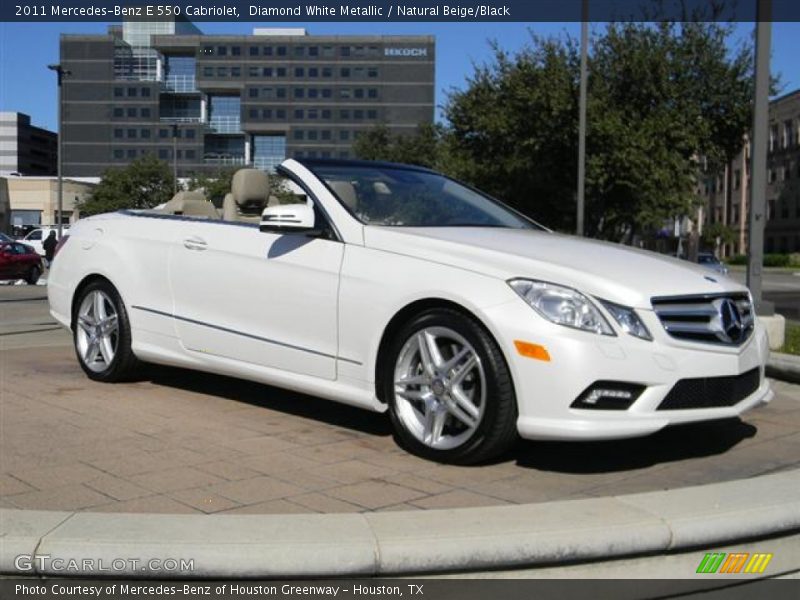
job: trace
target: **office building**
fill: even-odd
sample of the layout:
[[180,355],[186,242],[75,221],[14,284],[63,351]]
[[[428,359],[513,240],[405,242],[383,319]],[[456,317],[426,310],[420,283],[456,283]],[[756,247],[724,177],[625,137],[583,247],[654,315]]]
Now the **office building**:
[[433,121],[435,44],[432,36],[314,36],[301,29],[255,28],[253,35],[205,35],[187,21],[153,23],[129,22],[109,29],[108,35],[63,35],[61,39],[61,64],[72,73],[64,82],[64,174],[70,176],[98,176],[108,167],[124,165],[148,152],[175,166],[180,178],[199,172],[215,172],[221,167],[249,165],[269,170],[287,157],[351,158],[353,144],[359,134],[382,122],[395,131],[413,132],[419,124]]
[[[765,229],[765,253],[785,253],[800,252],[800,90],[796,90],[771,101],[769,109],[767,189],[766,193],[767,209]],[[747,253],[750,189],[750,146],[747,139],[741,151],[720,173],[702,178],[700,192],[706,200],[705,224],[720,223],[728,226],[734,231],[735,242],[720,246],[721,257]]]
[[26,114],[15,112],[0,112],[0,175],[14,174],[43,176],[55,174],[57,169],[57,135],[52,131],[31,125],[30,117]]

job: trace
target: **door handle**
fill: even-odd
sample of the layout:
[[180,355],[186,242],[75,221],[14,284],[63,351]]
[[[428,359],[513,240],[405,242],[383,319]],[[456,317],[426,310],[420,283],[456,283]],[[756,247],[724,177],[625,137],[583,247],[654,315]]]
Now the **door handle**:
[[201,251],[206,249],[207,245],[206,241],[199,237],[193,236],[194,237],[187,238],[183,240],[183,244],[185,248],[192,250],[199,250]]

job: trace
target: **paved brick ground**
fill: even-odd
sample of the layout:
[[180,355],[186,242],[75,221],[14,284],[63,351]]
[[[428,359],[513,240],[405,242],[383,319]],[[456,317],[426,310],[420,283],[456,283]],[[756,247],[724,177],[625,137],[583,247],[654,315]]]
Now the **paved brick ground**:
[[662,489],[752,476],[800,466],[800,387],[775,382],[776,401],[740,420],[671,429],[640,440],[579,444],[522,442],[500,461],[481,467],[442,466],[418,459],[396,447],[386,417],[260,385],[176,369],[156,368],[145,381],[120,386],[91,383],[78,367],[65,333],[53,329],[40,288],[0,288],[0,506],[39,509],[179,513],[272,513],[404,510],[521,503]]

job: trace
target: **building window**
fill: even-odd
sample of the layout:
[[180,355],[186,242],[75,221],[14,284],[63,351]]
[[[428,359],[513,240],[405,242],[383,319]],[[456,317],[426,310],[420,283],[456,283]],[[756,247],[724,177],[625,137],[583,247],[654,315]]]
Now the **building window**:
[[307,136],[309,141],[316,141],[318,138],[318,132],[315,130],[311,130],[308,132],[308,136]]
[[141,89],[141,96],[144,97],[150,97],[150,88],[149,88],[146,87]]
[[278,87],[280,88],[276,88],[276,97],[280,99],[285,98],[286,98],[286,88],[282,87]]
[[203,76],[206,77],[213,77],[213,68],[211,67],[204,67],[203,70]]
[[361,88],[356,88],[354,91],[354,97],[357,99],[363,99],[364,97],[364,90]]
[[321,96],[322,98],[326,98],[328,99],[332,97],[332,90],[329,88],[323,88],[321,91]]
[[312,46],[308,47],[308,56],[311,57],[315,57],[319,56],[319,47],[315,46]]
[[276,118],[279,119],[285,119],[286,117],[286,110],[284,109],[276,109]]
[[136,157],[136,150],[134,149],[128,149],[126,154],[128,158],[132,159]]
[[349,120],[350,118],[350,113],[349,109],[344,109],[340,110],[340,119],[345,120]]
[[784,124],[784,141],[783,148],[789,148],[793,146],[795,142],[794,139],[794,135],[793,124],[791,120],[787,120]]
[[348,99],[352,97],[352,92],[350,89],[346,88],[342,88],[341,90],[340,88],[340,98]]
[[323,109],[321,112],[321,118],[324,119],[331,119],[332,114],[330,109]]
[[257,119],[258,117],[258,109],[252,108],[248,110],[248,115],[250,119]]
[[367,111],[367,118],[371,120],[373,120],[377,119],[377,111],[373,109]]
[[294,49],[294,56],[297,57],[303,57],[305,54],[305,48],[302,46],[295,46]]
[[223,46],[219,46],[217,49],[217,55],[220,56],[226,56],[227,54],[227,47]]
[[368,89],[368,98],[373,99],[377,99],[378,97],[378,90],[375,88],[372,88]]
[[319,69],[316,67],[310,67],[308,70],[308,77],[311,78],[317,78],[319,75]]
[[232,46],[231,49],[231,55],[236,56],[240,56],[241,54],[241,47],[239,46]]
[[261,89],[261,94],[263,98],[268,99],[272,99],[274,96],[274,89],[270,87],[266,87]]
[[354,118],[357,120],[363,120],[364,116],[364,111],[358,109],[354,111]]
[[331,46],[323,46],[321,52],[322,57],[329,58],[331,58],[335,56],[335,52],[333,47]]
[[250,46],[249,49],[249,55],[252,56],[258,56],[259,52],[259,48],[256,46]]
[[349,141],[350,139],[350,132],[346,130],[340,130],[339,135],[339,139],[342,141]]
[[202,54],[205,55],[213,55],[214,53],[214,47],[209,45],[205,45],[202,49]]
[[372,67],[368,68],[367,73],[369,78],[377,78],[378,76],[378,69],[375,67]]
[[345,78],[349,78],[351,75],[351,69],[346,67],[344,67],[340,69],[340,77]]
[[188,139],[194,139],[196,133],[194,129],[187,129],[185,132],[185,137]]
[[287,69],[284,67],[278,67],[276,71],[277,77],[281,78],[282,77],[286,77],[287,73]]
[[253,138],[253,163],[256,168],[267,170],[273,170],[286,158],[286,137],[283,135],[255,135]]
[[259,96],[259,92],[258,88],[249,88],[249,90],[248,94],[250,98],[256,98]]
[[295,109],[293,114],[293,118],[296,120],[302,120],[304,117],[304,111],[301,109]]
[[350,57],[351,55],[351,50],[349,46],[344,46],[340,47],[340,56],[343,57]]
[[150,118],[151,114],[151,112],[150,108],[143,108],[140,110],[140,114],[142,118]]
[[151,133],[149,129],[141,129],[140,132],[140,137],[145,139],[149,139],[150,137],[150,133]]
[[115,118],[119,118],[124,116],[124,110],[121,108],[114,108],[113,111],[113,115]]
[[283,57],[287,55],[287,47],[285,46],[278,46],[276,50],[277,57],[278,56],[279,56]]
[[216,72],[217,77],[224,78],[227,76],[227,67],[217,67]]
[[317,98],[318,96],[318,89],[316,88],[309,88],[308,93],[308,98]]
[[294,139],[298,141],[300,141],[304,140],[304,132],[305,131],[297,129],[299,130],[294,130],[293,135]]
[[124,94],[123,88],[121,87],[115,87],[114,90],[114,97],[122,97]]
[[323,78],[331,78],[333,75],[333,68],[329,67],[323,67],[321,73]]
[[309,109],[307,112],[307,118],[310,120],[317,120],[319,115],[318,109]]
[[295,87],[297,88],[293,88],[293,97],[296,99],[301,99],[305,97],[305,92],[304,88],[299,88]]
[[273,54],[273,48],[270,46],[264,46],[262,49],[262,54],[265,56],[272,56]]
[[124,153],[122,149],[114,149],[113,154],[114,158],[117,159],[121,159],[124,157]]
[[195,150],[191,149],[187,149],[186,151],[185,149],[185,158],[188,159],[195,159],[196,155],[196,154]]
[[262,68],[262,73],[263,77],[272,77],[273,75],[273,69],[270,67],[266,67]]
[[305,75],[304,68],[302,67],[296,67],[294,70],[294,76],[300,78],[304,77]]
[[241,75],[241,68],[239,67],[231,67],[231,76],[234,77],[240,77]]
[[331,132],[328,130],[322,130],[320,133],[321,139],[324,141],[329,141],[331,138]]
[[127,90],[127,96],[130,97],[136,97],[138,92],[138,88],[133,87],[129,87]]
[[127,117],[130,118],[135,118],[137,114],[137,109],[135,108],[128,108],[127,111]]

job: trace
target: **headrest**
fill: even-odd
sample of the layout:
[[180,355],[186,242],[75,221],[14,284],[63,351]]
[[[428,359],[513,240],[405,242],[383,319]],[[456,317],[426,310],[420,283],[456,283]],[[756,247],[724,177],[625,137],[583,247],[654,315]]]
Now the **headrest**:
[[240,208],[262,208],[266,205],[269,194],[269,181],[266,172],[258,169],[240,169],[233,175],[231,192],[235,201]]
[[344,204],[351,210],[356,211],[358,207],[358,197],[354,186],[350,182],[333,180],[334,181],[328,181],[328,184],[333,191]]
[[219,214],[211,202],[207,201],[203,193],[196,191],[180,191],[169,201],[161,208],[162,212],[170,214],[215,218],[219,218]]

